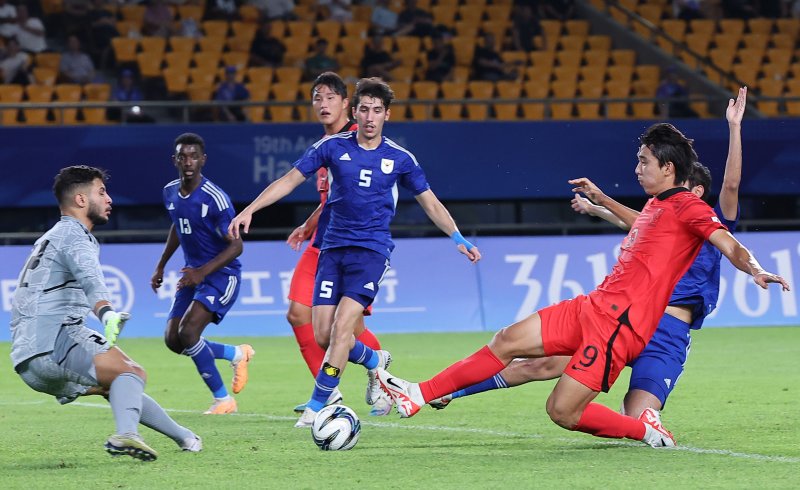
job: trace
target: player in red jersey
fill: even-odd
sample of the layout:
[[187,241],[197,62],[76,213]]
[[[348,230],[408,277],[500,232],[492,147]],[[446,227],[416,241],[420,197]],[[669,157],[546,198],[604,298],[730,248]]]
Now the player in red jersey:
[[[312,324],[311,308],[318,260],[320,251],[315,244],[319,242],[327,221],[327,216],[323,211],[329,189],[328,173],[327,168],[320,168],[317,174],[317,188],[320,194],[320,204],[305,221],[288,236],[287,243],[292,249],[299,251],[304,241],[310,238],[310,243],[303,252],[296,266],[293,274],[288,297],[290,302],[287,314],[287,319],[291,325],[302,355],[313,377],[316,377],[325,355],[325,349],[319,345],[327,346],[329,339],[317,339]],[[349,103],[346,85],[338,74],[331,72],[324,72],[316,78],[311,88],[312,106],[317,118],[323,126],[326,136],[343,132],[357,130],[359,126],[350,118]],[[358,340],[374,350],[380,350],[381,346],[377,338],[366,326],[362,319],[355,331]],[[370,412],[371,415],[387,415],[391,409],[391,401],[387,397],[376,401]],[[341,402],[342,396],[337,388],[329,399],[329,404]],[[295,412],[302,413],[306,407],[304,403],[294,407]],[[367,315],[371,314],[371,306],[363,313]]]
[[[640,440],[655,447],[675,445],[674,437],[661,425],[659,412],[648,407],[637,420],[592,401],[600,391],[607,392],[625,365],[642,351],[655,330],[675,285],[691,264],[705,240],[711,242],[739,269],[753,276],[756,283],[765,289],[769,283],[780,283],[785,291],[790,288],[783,278],[765,271],[750,252],[730,234],[710,207],[684,187],[675,187],[686,180],[696,156],[691,141],[670,124],[656,124],[641,137],[635,174],[644,189],[651,197],[622,243],[619,258],[612,271],[594,291],[543,309],[497,333],[489,344],[471,356],[456,363],[426,382],[410,383],[379,369],[378,377],[382,388],[394,398],[401,416],[410,418],[424,403],[491,377],[501,371],[515,358],[536,358],[557,355],[571,355],[571,359],[547,401],[546,410],[553,421],[564,428],[603,437]],[[584,178],[568,181],[575,186],[573,192],[589,193],[590,182]]]

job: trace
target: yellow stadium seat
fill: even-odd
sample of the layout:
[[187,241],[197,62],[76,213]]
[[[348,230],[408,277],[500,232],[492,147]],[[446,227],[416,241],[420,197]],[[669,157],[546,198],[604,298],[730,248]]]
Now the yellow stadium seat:
[[204,15],[205,5],[192,5],[188,4],[186,5],[178,5],[177,8],[178,16],[182,19],[191,18],[200,23]]
[[[82,88],[80,84],[56,84],[55,91],[57,101],[62,102],[79,102],[82,97]],[[77,124],[78,107],[72,108],[60,108],[54,111],[56,123],[71,125]]]
[[433,120],[434,101],[438,99],[439,84],[431,81],[412,82],[412,89],[415,101],[426,102],[429,103],[414,103],[410,104],[411,116],[413,120],[418,121]]
[[[631,88],[630,81],[620,80],[616,81],[612,80],[605,84],[606,92],[609,98],[621,99],[629,97]],[[624,101],[618,101],[614,102],[605,102],[605,114],[608,119],[624,119],[628,118],[628,103]]]
[[147,78],[157,78],[162,76],[161,67],[163,60],[163,56],[156,56],[146,53],[139,53],[137,56],[137,60],[140,76]]
[[[83,91],[86,101],[91,102],[105,102],[110,99],[111,89],[111,85],[104,83],[90,83],[83,86]],[[84,122],[87,124],[107,124],[106,112],[106,108],[83,108],[82,111]]]
[[635,65],[636,55],[635,51],[628,49],[616,49],[611,51],[611,58],[614,65],[624,65],[631,66]]
[[249,54],[248,52],[242,52],[230,51],[222,54],[222,62],[225,67],[231,66],[235,66],[238,70],[242,70],[248,66]]
[[195,38],[190,37],[175,36],[171,36],[168,41],[171,52],[177,52],[188,53],[190,57],[195,50],[196,42]]
[[286,22],[286,26],[288,30],[290,36],[294,37],[305,38],[311,38],[313,29],[313,23],[306,21],[299,20],[297,21],[290,21]]
[[187,89],[189,73],[187,70],[172,68],[165,68],[162,72],[167,91],[172,95],[185,93]]
[[[522,107],[523,117],[528,120],[540,120],[545,118],[545,106],[544,102],[522,102]],[[549,89],[549,85],[544,85],[534,82],[525,82],[523,85],[525,93],[525,97],[529,99],[545,99],[548,97]]]
[[[28,101],[32,103],[47,103],[52,101],[54,90],[53,86],[45,85],[26,85],[25,90]],[[27,108],[23,110],[26,125],[43,125],[48,124],[48,109],[29,109]]]
[[[573,98],[576,93],[577,85],[576,81],[556,81],[551,82],[551,89],[553,93],[553,98],[558,99],[569,98]],[[570,119],[573,117],[573,104],[572,100],[567,102],[551,102],[550,108],[551,118],[559,120]]]
[[119,11],[121,16],[123,20],[130,21],[137,21],[140,25],[143,21],[145,13],[146,8],[144,5],[132,4],[125,4],[120,6]]
[[752,18],[747,21],[747,25],[749,32],[754,33],[767,35],[771,34],[773,29],[774,23],[773,19],[767,18]]
[[230,27],[228,21],[222,20],[208,20],[201,22],[202,29],[206,37],[219,38],[225,39],[228,35]]
[[474,57],[474,53],[476,45],[476,38],[455,36],[451,41],[454,49],[454,53],[456,60],[456,64],[460,66],[471,66]]
[[328,20],[326,21],[320,21],[316,22],[315,27],[317,34],[317,38],[322,38],[327,40],[330,46],[335,46],[340,37],[342,29],[342,25],[339,21]]
[[242,22],[250,23],[256,25],[261,19],[261,14],[259,10],[256,6],[245,4],[247,5],[242,5],[238,8],[239,16]]
[[193,59],[195,67],[215,72],[219,66],[221,59],[221,52],[207,52],[198,52],[194,54]]
[[179,68],[188,71],[190,64],[192,60],[192,53],[176,52],[169,52],[164,55],[164,59],[167,68]]
[[588,50],[582,53],[587,66],[597,66],[604,67],[608,65],[610,58],[610,52],[607,50]]
[[457,10],[456,5],[439,4],[431,7],[430,12],[433,17],[433,21],[435,25],[443,25],[447,27],[452,27],[454,26]]
[[40,53],[37,53],[34,58],[34,62],[35,66],[39,67],[48,68],[55,70],[59,70],[60,63],[61,53],[49,52],[44,52]]
[[[492,99],[494,91],[494,83],[489,81],[472,81],[468,83],[469,99]],[[485,102],[480,102],[476,103],[467,103],[466,107],[468,119],[472,121],[482,121],[488,119],[489,113],[489,104]]]
[[226,38],[217,36],[206,36],[198,40],[197,44],[201,53],[212,53],[221,54],[224,49],[226,45]]
[[[466,94],[467,86],[465,82],[456,82],[446,81],[441,83],[441,89],[444,101],[452,101],[456,100],[461,101],[466,98]],[[440,118],[448,121],[459,120],[462,118],[463,104],[459,103],[440,103],[438,107]]]
[[33,81],[38,84],[45,85],[54,85],[58,76],[58,73],[56,69],[49,68],[45,67],[34,67],[31,71],[33,77]]
[[[293,102],[297,101],[298,87],[297,83],[286,82],[273,83],[270,90],[274,101],[281,102]],[[290,122],[294,120],[294,109],[293,105],[271,105],[269,108],[270,119],[274,122]]]
[[510,3],[504,4],[500,4],[494,3],[485,7],[485,13],[488,19],[494,21],[506,21],[510,20],[511,13],[511,9],[512,5]]
[[139,44],[143,53],[147,53],[149,55],[162,57],[166,49],[166,39],[159,36],[146,36],[139,39]]
[[[0,102],[7,103],[21,103],[25,91],[21,85],[13,84],[0,84]],[[19,109],[3,109],[1,112],[0,120],[4,126],[17,125],[18,123]]]
[[519,105],[517,101],[521,96],[522,90],[522,83],[517,81],[499,81],[495,84],[498,98],[511,100],[514,102],[500,102],[493,104],[493,107],[496,119],[505,121],[518,119]]
[[121,37],[114,37],[111,41],[115,57],[116,63],[136,63],[136,56],[138,49],[138,40],[136,39]]

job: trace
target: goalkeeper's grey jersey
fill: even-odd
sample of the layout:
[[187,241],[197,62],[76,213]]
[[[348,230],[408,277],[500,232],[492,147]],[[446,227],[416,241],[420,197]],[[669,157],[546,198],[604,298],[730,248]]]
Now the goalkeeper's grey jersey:
[[59,329],[66,325],[83,323],[86,317],[98,301],[110,299],[99,261],[99,246],[97,240],[84,225],[72,217],[62,216],[60,221],[36,241],[32,252],[21,272],[12,303],[11,333],[12,337],[11,359],[14,367],[33,356],[52,351]]

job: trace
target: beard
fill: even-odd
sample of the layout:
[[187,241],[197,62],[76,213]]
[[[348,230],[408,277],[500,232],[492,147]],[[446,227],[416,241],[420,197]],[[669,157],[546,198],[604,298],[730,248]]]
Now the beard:
[[101,211],[100,206],[97,206],[92,203],[89,206],[87,216],[93,225],[102,225],[106,224],[110,219]]

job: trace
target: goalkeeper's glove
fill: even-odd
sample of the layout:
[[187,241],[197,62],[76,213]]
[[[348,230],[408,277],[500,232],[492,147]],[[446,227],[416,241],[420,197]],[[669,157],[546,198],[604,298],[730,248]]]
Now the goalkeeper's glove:
[[104,333],[110,347],[115,345],[118,336],[121,332],[125,324],[130,318],[130,314],[126,312],[116,312],[110,309],[101,315],[101,321],[104,326]]

